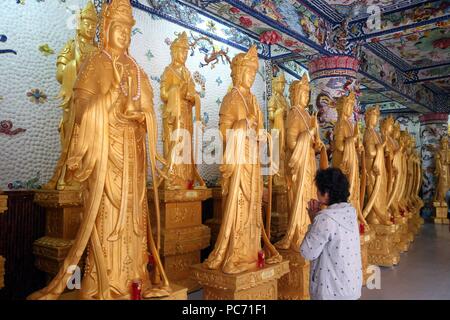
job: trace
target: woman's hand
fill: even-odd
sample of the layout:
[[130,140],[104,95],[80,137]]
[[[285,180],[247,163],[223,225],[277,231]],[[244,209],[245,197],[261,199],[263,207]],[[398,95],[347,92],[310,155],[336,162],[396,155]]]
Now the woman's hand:
[[307,207],[308,212],[311,222],[313,222],[315,217],[319,214],[320,210],[320,203],[318,200],[312,199],[308,202],[308,209]]

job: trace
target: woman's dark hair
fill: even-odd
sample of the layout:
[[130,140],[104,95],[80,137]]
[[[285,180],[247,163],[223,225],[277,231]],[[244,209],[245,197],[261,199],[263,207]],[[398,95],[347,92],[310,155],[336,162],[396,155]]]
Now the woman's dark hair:
[[329,193],[329,201],[328,205],[330,205],[338,203],[347,202],[350,195],[349,188],[349,183],[347,178],[340,169],[332,168],[322,170],[318,170],[316,174],[315,181],[317,187],[321,194]]

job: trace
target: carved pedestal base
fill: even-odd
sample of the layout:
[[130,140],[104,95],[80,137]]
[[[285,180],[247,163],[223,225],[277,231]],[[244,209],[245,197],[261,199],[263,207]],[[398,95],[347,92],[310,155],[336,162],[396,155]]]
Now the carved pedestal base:
[[79,227],[82,210],[82,195],[80,191],[36,190],[34,201],[40,206],[46,209],[46,228],[45,237],[36,240],[33,245],[33,252],[36,257],[35,265],[38,269],[47,273],[52,277],[58,272],[72,244],[72,241],[76,236]]
[[[200,289],[198,283],[189,278],[190,274],[190,266],[196,264],[200,263],[200,251],[210,245],[210,229],[206,226],[202,224],[202,202],[212,196],[211,189],[179,190],[163,190],[159,190],[161,217],[161,257],[164,268],[170,281],[179,285],[187,287],[189,292]],[[155,230],[156,222],[154,213],[153,190],[149,190],[148,194],[150,204],[153,230]]]
[[369,266],[369,262],[368,253],[369,243],[373,241],[375,237],[375,231],[371,230],[369,231],[364,232],[366,233],[360,235],[361,255],[362,263],[363,285],[365,286],[370,275],[368,270]]
[[199,282],[203,287],[203,298],[206,300],[277,300],[278,294],[277,282],[281,277],[289,272],[289,261],[284,261],[280,263],[266,266],[265,268],[249,271],[234,275],[226,274],[219,270],[213,270],[205,269],[201,264],[192,266],[192,278]]
[[369,264],[374,265],[389,267],[393,266],[398,264],[400,260],[400,255],[398,250],[394,242],[395,234],[398,228],[398,225],[385,226],[383,225],[370,225],[371,230],[375,231],[375,236],[374,240],[369,243],[368,253],[369,257]]
[[433,205],[435,208],[435,212],[434,223],[437,224],[450,224],[450,222],[448,218],[448,209],[447,205],[442,203],[434,202]]
[[271,242],[273,243],[277,242],[283,238],[286,233],[288,225],[288,195],[286,186],[274,186],[272,190],[272,204],[271,227]]
[[[168,300],[187,300],[187,288],[177,285],[171,284],[172,292],[170,296],[161,298],[145,299],[149,301]],[[59,299],[60,300],[66,300],[64,301],[73,300],[80,300],[79,291],[75,290],[70,292],[62,294]]]
[[410,231],[409,224],[410,219],[407,217],[397,217],[395,221],[396,225],[398,225],[398,228],[396,232],[396,237],[398,237],[398,241],[395,241],[395,242],[400,253],[407,252],[414,237],[413,233]]
[[222,220],[223,203],[222,200],[222,187],[216,187],[212,188],[213,206],[213,218],[206,221],[205,225],[209,227],[211,231],[211,238],[210,243],[212,248],[213,248],[217,239],[219,233]]
[[309,288],[310,263],[302,257],[300,253],[289,250],[278,250],[285,261],[289,261],[289,273],[283,276],[278,282],[278,300],[310,300]]

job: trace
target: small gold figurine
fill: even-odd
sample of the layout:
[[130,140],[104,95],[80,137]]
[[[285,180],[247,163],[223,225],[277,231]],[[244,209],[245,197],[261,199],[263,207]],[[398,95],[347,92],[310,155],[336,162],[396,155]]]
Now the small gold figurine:
[[277,248],[286,250],[290,248],[295,251],[299,252],[301,244],[310,222],[309,216],[307,211],[308,203],[311,199],[316,199],[317,195],[317,191],[314,183],[314,179],[316,172],[316,152],[322,152],[320,165],[322,169],[328,168],[328,160],[326,154],[326,148],[320,138],[317,116],[317,114],[311,116],[307,110],[310,97],[310,89],[308,77],[304,75],[301,81],[295,81],[291,84],[290,89],[291,108],[289,112],[287,127],[287,148],[291,154],[288,165],[289,171],[287,175],[288,180],[289,204],[290,211],[288,228],[286,234],[282,240],[275,245]]
[[224,163],[220,169],[222,174],[223,210],[222,223],[214,249],[208,258],[203,264],[205,268],[217,270],[218,269],[227,274],[236,274],[257,268],[258,256],[261,252],[261,236],[269,254],[266,261],[268,264],[281,262],[282,258],[276,250],[270,243],[264,228],[262,216],[263,177],[261,173],[261,165],[258,151],[260,140],[259,130],[263,128],[263,116],[256,98],[251,91],[258,69],[258,57],[257,50],[254,45],[247,53],[241,53],[234,57],[231,67],[232,71],[233,89],[224,97],[219,114],[220,116],[219,127],[226,145],[224,153]]
[[[199,187],[206,187],[205,183],[201,177],[195,164],[194,157],[194,153],[199,142],[195,137],[195,145],[192,147],[192,139],[194,132],[192,107],[195,107],[195,114],[197,123],[201,121],[200,103],[200,96],[195,90],[195,84],[188,69],[185,66],[190,46],[186,32],[183,32],[171,45],[171,50],[172,62],[165,70],[161,78],[160,93],[163,103],[164,155],[168,162],[167,167],[168,177],[165,181],[166,189],[189,189],[194,187],[195,182],[199,182]],[[183,150],[179,150],[181,145]]]
[[378,124],[381,109],[377,106],[366,110],[365,117],[366,128],[364,136],[365,161],[366,165],[367,179],[367,201],[363,211],[363,215],[369,224],[380,225],[392,225],[388,209],[387,189],[388,183],[385,160],[385,150],[387,141],[382,139],[380,135],[375,129]]
[[[341,97],[337,102],[338,119],[334,129],[334,138],[332,144],[333,155],[332,162],[332,167],[341,169],[348,179],[350,184],[350,194],[349,201],[357,211],[359,222],[368,227],[367,223],[362,213],[364,197],[365,183],[361,183],[360,178],[360,157],[363,162],[365,157],[360,155],[364,153],[364,148],[362,144],[358,126],[357,124],[353,125],[350,120],[353,114],[356,98],[355,92],[351,92],[348,96]],[[362,174],[364,179],[365,173]]]
[[[80,294],[82,299],[130,299],[131,285],[136,281],[142,284],[142,297],[147,298],[167,296],[171,290],[159,257],[159,236],[154,241],[150,222],[147,201],[147,155],[146,138],[148,138],[149,164],[153,179],[157,184],[156,165],[156,119],[153,108],[153,91],[145,73],[128,53],[134,22],[130,0],[113,0],[108,4],[104,2],[102,10],[101,50],[93,55],[83,64],[74,88],[74,97],[77,123],[79,130],[73,134],[67,162],[69,177],[82,184],[84,195],[84,212],[78,233],[60,271],[47,287],[31,295],[28,299],[57,299],[65,289],[68,281],[87,248],[87,254]],[[151,280],[147,267],[149,259],[149,251],[155,262],[155,277]],[[155,214],[159,217],[159,205],[157,187],[155,191]],[[156,228],[159,234],[159,224]]]
[[435,191],[434,202],[440,203],[438,204],[446,207],[446,194],[449,188],[449,169],[450,161],[449,157],[448,138],[445,136],[440,139],[440,149],[436,151],[435,156],[436,168],[434,173],[437,178],[436,193]]
[[98,20],[97,14],[93,4],[90,0],[85,8],[81,10],[79,22],[75,38],[68,41],[57,58],[57,72],[56,77],[61,86],[59,97],[63,100],[60,106],[63,111],[63,115],[59,127],[61,146],[61,153],[53,175],[49,182],[42,189],[51,190],[59,190],[78,189],[80,185],[74,182],[67,184],[65,177],[67,167],[66,164],[70,144],[75,125],[75,112],[73,104],[73,89],[80,67],[87,57],[98,50],[95,38]]
[[285,153],[286,145],[286,131],[285,126],[287,113],[289,109],[288,103],[284,95],[286,82],[284,74],[282,74],[272,80],[272,86],[273,94],[269,102],[268,110],[271,130],[278,130],[279,138],[279,170],[278,174],[274,176],[274,186],[285,186],[286,184],[285,170],[286,152]]

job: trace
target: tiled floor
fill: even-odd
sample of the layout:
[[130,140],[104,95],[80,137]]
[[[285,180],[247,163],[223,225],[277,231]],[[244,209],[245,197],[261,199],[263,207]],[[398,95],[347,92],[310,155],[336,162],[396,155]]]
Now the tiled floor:
[[405,300],[416,299],[420,300],[437,299],[450,299],[450,235],[449,226],[426,224],[424,226],[407,253],[402,254],[399,266],[391,268],[381,268],[381,290],[372,290],[364,289],[362,299],[369,300],[377,299],[382,300],[398,299]]
[[[402,254],[399,266],[391,268],[381,268],[381,290],[375,290],[363,289],[362,300],[384,300],[399,299],[403,300],[416,299],[422,300],[431,299],[450,299],[450,233],[449,226],[426,224],[424,226],[407,253]],[[189,300],[198,300],[202,299],[202,292],[198,291],[189,295]]]

